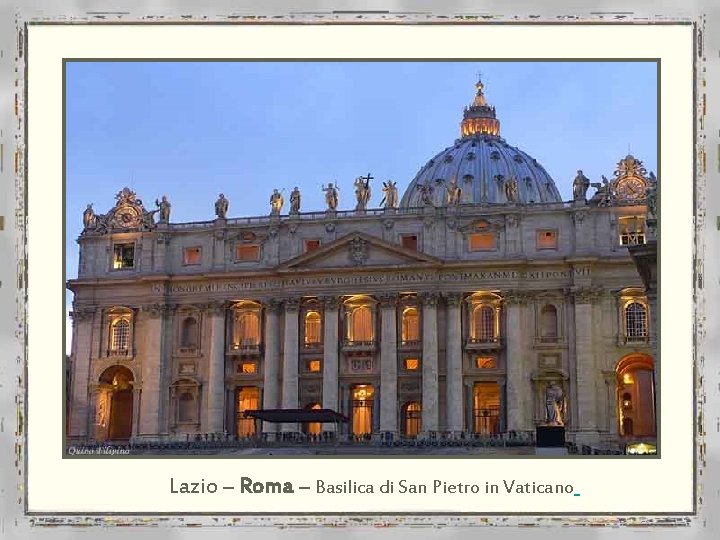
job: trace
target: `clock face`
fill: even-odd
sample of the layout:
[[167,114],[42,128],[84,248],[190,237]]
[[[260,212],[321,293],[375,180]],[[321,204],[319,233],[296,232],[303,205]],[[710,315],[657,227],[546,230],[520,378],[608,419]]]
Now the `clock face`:
[[640,178],[630,177],[622,180],[617,184],[616,189],[617,196],[620,198],[629,199],[633,200],[642,198],[645,196],[646,186],[644,182]]
[[131,207],[125,207],[117,210],[115,214],[115,219],[117,226],[122,227],[130,227],[135,226],[137,219],[138,215],[136,210]]

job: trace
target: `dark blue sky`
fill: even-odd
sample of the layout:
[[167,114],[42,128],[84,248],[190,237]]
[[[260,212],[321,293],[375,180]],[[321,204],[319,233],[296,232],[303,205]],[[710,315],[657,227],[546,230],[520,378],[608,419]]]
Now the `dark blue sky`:
[[503,137],[538,160],[553,177],[564,199],[571,199],[571,183],[579,168],[593,181],[612,176],[616,164],[629,150],[651,170],[657,172],[657,85],[655,63],[615,62],[267,62],[67,63],[66,116],[67,136],[67,277],[77,276],[77,237],[81,230],[81,214],[87,203],[93,201],[96,212],[105,214],[114,204],[114,194],[127,185],[148,203],[165,193],[172,204],[172,221],[198,221],[214,219],[213,203],[221,191],[230,199],[229,217],[269,214],[268,198],[273,188],[285,188],[287,194],[297,184],[303,193],[303,211],[324,210],[321,184],[337,180],[341,189],[340,210],[353,208],[352,180],[371,171],[376,180],[372,207],[379,205],[381,180],[396,179],[401,194],[423,164],[458,138],[463,107],[471,102],[478,71],[482,73],[487,100],[496,107]]

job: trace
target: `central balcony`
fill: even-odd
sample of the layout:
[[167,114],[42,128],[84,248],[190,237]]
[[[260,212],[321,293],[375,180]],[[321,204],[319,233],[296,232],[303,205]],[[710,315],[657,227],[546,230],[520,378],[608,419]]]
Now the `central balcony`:
[[465,345],[465,349],[468,351],[491,350],[496,350],[502,348],[503,344],[503,339],[497,336],[486,336],[482,337],[472,337],[468,338]]
[[262,344],[258,342],[250,340],[243,340],[245,341],[230,343],[228,350],[228,354],[243,357],[251,357],[260,356],[262,353]]
[[366,341],[348,340],[344,340],[342,346],[342,351],[346,353],[371,353],[377,351],[377,342],[374,340]]

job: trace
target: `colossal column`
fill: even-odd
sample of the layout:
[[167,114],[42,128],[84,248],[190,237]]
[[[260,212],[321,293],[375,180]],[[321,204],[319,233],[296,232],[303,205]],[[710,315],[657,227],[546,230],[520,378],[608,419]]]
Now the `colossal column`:
[[204,431],[211,433],[221,433],[224,429],[225,368],[225,318],[226,306],[222,303],[215,303],[210,305],[208,311],[210,323],[210,344],[208,352],[209,360],[207,408],[207,419]]
[[[323,383],[322,396],[323,408],[339,411],[338,392],[338,352],[339,336],[338,332],[339,324],[338,312],[339,304],[339,299],[336,297],[324,297],[323,352]],[[323,430],[328,431],[335,431],[335,424],[329,423],[323,424]]]
[[523,369],[522,314],[523,305],[527,302],[527,298],[521,293],[516,291],[509,291],[505,294],[507,343],[506,350],[506,371],[507,381],[506,392],[507,430],[518,431],[531,430],[528,411],[530,390],[529,378]]
[[[94,433],[87,431],[90,423],[88,407],[89,392],[88,383],[98,382],[91,380],[91,361],[93,346],[93,318],[101,316],[100,312],[96,312],[95,308],[85,308],[75,307],[71,314],[73,322],[72,363],[72,372],[69,419],[69,438],[75,438],[94,437]],[[94,338],[99,340],[99,336]]]
[[437,328],[437,307],[438,293],[431,292],[422,294],[421,299],[423,307],[422,318],[422,430],[425,434],[438,430],[438,418],[439,414],[438,407],[438,351]]
[[380,385],[381,389],[380,400],[380,431],[397,433],[398,429],[397,422],[397,409],[398,405],[397,388],[397,295],[385,295],[380,297],[381,322],[380,351]]
[[[263,409],[279,409],[280,386],[279,378],[280,368],[280,342],[279,317],[282,306],[281,301],[271,300],[266,303],[265,310],[265,332],[263,342],[264,347],[263,396]],[[277,424],[267,422],[262,422],[262,433],[277,433]]]
[[446,391],[447,411],[447,430],[454,432],[460,432],[464,430],[463,417],[463,392],[461,315],[460,304],[462,294],[451,293],[446,295],[447,315],[446,355],[447,363]]
[[[299,301],[296,299],[289,299],[285,301],[285,310],[284,321],[285,325],[283,355],[283,366],[282,405],[282,409],[294,409],[298,408],[298,378],[299,330],[298,326],[299,310]],[[282,432],[293,432],[298,430],[297,423],[283,423],[282,428]]]
[[578,415],[576,419],[576,426],[578,433],[577,441],[582,443],[596,442],[598,437],[596,380],[597,372],[592,340],[593,332],[593,303],[599,299],[601,293],[600,289],[594,287],[576,288],[573,291],[575,309],[574,307],[576,352],[576,386],[578,409]]
[[[142,393],[140,403],[139,438],[157,438],[159,434],[159,420],[161,395],[160,380],[162,357],[163,316],[167,306],[163,304],[142,305],[137,326],[139,330],[135,336],[135,341],[138,353],[137,357],[141,360],[141,377]],[[166,389],[162,389],[163,394]]]

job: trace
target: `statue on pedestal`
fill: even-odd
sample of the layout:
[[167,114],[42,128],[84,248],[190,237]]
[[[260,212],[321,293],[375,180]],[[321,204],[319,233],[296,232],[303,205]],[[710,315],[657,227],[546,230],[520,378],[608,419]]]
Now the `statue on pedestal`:
[[225,219],[226,218],[229,205],[228,199],[221,193],[219,197],[215,203],[215,212],[217,217],[221,219]]
[[366,177],[357,177],[354,183],[356,198],[357,200],[356,211],[362,211],[366,210],[371,196],[371,191],[369,182],[372,178],[369,173]]
[[510,178],[504,183],[504,187],[506,198],[509,203],[518,203],[518,186],[516,181],[514,178]]
[[455,178],[452,178],[446,187],[447,193],[447,206],[456,206],[460,204],[462,191],[457,182]]
[[545,424],[550,425],[560,426],[564,425],[564,395],[562,390],[554,380],[548,383],[545,392],[545,407],[546,411]]
[[92,207],[92,203],[89,203],[83,213],[83,223],[85,229],[91,229],[95,228],[97,222],[97,218]]
[[296,186],[291,193],[290,198],[290,214],[298,214],[300,210],[301,200],[301,195],[299,190],[297,186]]
[[578,170],[575,178],[573,182],[573,196],[575,201],[586,201],[586,193],[590,186],[590,180],[584,175],[582,170]]
[[321,188],[325,193],[325,198],[327,206],[329,211],[336,211],[338,206],[338,201],[339,197],[338,193],[338,189],[333,183],[329,183],[327,187],[323,184]]
[[159,219],[159,223],[169,223],[171,207],[171,205],[164,194],[160,200],[156,200],[155,202],[158,207]]
[[271,215],[280,215],[282,208],[284,204],[284,199],[282,195],[278,190],[279,189],[274,189],[271,195],[270,199],[271,211]]
[[433,204],[432,196],[434,191],[434,187],[433,187],[428,179],[424,184],[416,186],[420,192],[421,198],[422,203],[426,206],[432,206]]
[[381,203],[386,209],[390,208],[393,209],[398,207],[398,193],[396,183],[390,180],[386,181],[388,182],[383,182],[383,187],[382,191],[386,194]]

